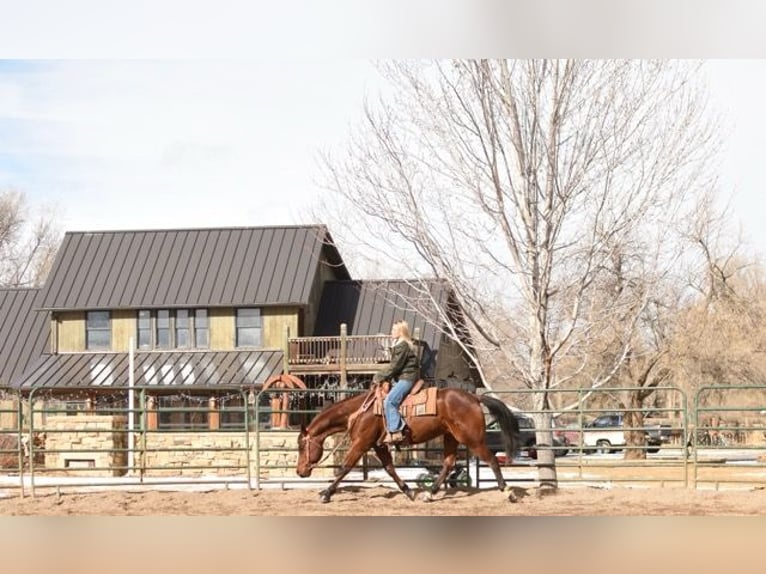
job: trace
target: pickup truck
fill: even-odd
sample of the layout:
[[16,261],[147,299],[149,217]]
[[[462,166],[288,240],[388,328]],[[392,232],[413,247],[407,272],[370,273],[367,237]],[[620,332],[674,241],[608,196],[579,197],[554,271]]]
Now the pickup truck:
[[[583,427],[582,439],[584,452],[592,452],[607,453],[616,451],[626,446],[626,436],[624,430],[624,418],[622,414],[606,414],[598,417]],[[661,445],[669,440],[669,430],[657,424],[645,424],[642,428],[645,434],[645,442],[648,453],[655,453],[659,451]]]

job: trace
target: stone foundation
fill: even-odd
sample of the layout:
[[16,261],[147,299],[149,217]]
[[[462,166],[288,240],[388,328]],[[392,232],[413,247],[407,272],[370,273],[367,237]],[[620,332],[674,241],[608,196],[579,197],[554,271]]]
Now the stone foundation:
[[[178,476],[200,477],[206,475],[246,477],[248,460],[246,436],[243,432],[212,431],[208,432],[163,432],[151,431],[144,433],[136,431],[134,445],[134,470],[149,477]],[[48,470],[56,470],[58,474],[84,476],[123,476],[128,470],[126,416],[79,415],[75,416],[48,416],[45,426],[44,468]],[[260,479],[298,478],[295,471],[297,460],[297,430],[259,432],[260,446],[255,432],[250,433],[249,440],[250,475],[254,478],[259,471]],[[328,438],[325,443],[325,455],[329,455],[342,436]],[[322,464],[341,464],[342,453],[338,450]],[[314,469],[313,477],[333,477],[333,469]],[[260,465],[255,463],[260,456]]]
[[87,415],[88,416],[48,416],[45,423],[45,445],[44,464],[47,469],[62,469],[69,470],[64,474],[95,476],[122,476],[127,470],[127,452],[121,449],[127,449],[126,416],[118,416]]

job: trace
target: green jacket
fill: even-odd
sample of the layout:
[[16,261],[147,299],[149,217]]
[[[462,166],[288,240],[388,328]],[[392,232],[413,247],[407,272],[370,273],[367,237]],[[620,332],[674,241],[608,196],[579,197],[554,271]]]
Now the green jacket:
[[414,344],[410,345],[406,340],[399,340],[391,350],[391,359],[389,365],[376,373],[373,378],[373,382],[379,382],[385,380],[389,380],[393,382],[403,379],[414,381],[418,378],[419,373],[417,352]]

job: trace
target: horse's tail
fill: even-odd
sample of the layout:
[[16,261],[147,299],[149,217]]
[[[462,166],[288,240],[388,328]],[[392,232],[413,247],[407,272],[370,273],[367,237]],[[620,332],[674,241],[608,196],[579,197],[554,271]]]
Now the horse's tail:
[[509,461],[517,454],[519,447],[520,428],[516,418],[504,402],[488,395],[478,395],[480,402],[484,404],[497,421],[500,427],[504,440],[506,457]]

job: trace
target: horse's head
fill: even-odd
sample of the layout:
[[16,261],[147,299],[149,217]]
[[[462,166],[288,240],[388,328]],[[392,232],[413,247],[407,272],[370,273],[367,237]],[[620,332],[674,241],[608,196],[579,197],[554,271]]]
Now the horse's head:
[[323,441],[316,437],[312,437],[303,424],[298,437],[298,458],[296,467],[296,471],[299,476],[303,478],[310,476],[313,469],[322,457],[323,451]]

